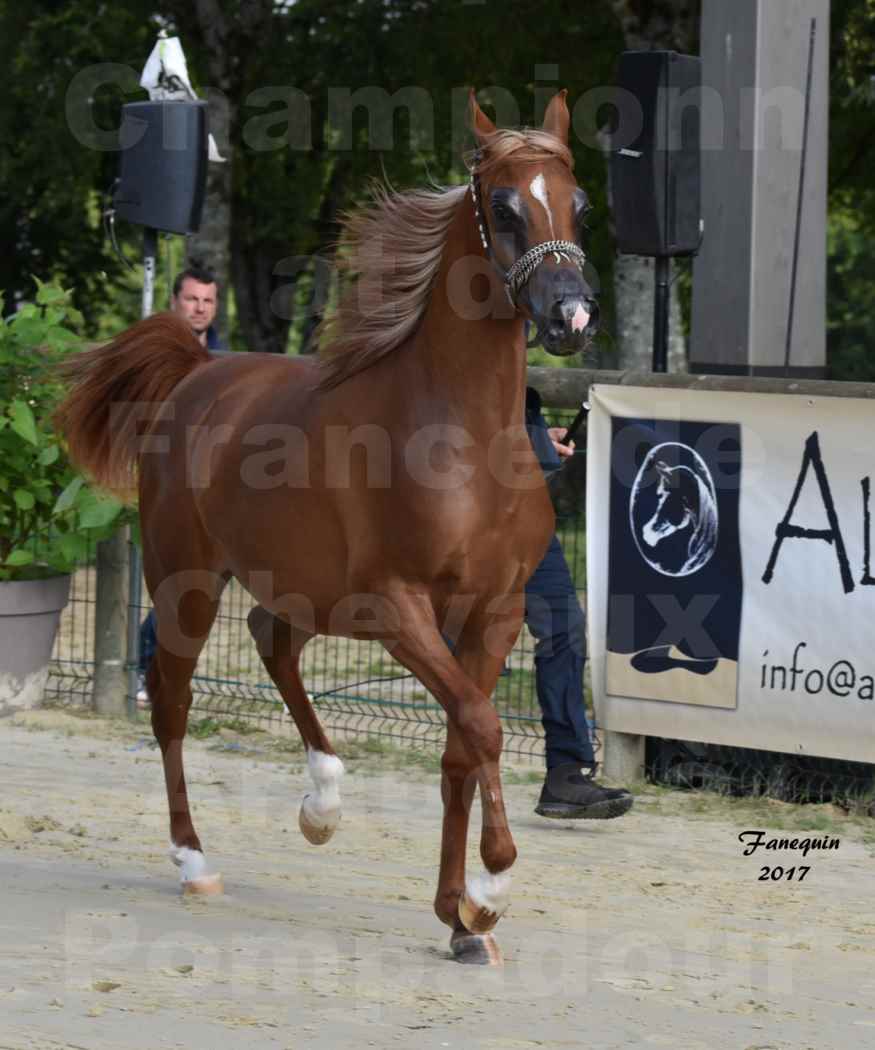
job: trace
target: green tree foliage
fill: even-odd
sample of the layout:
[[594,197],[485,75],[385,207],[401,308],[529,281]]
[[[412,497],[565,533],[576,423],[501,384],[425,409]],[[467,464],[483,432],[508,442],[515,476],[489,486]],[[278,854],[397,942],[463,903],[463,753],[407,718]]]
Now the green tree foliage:
[[[512,19],[504,6],[492,3],[470,5],[428,0],[363,0],[355,4],[307,0],[281,6],[261,0],[212,0],[190,5],[177,0],[162,10],[168,29],[181,33],[195,85],[202,94],[212,87],[227,99],[234,166],[231,218],[232,263],[239,326],[248,344],[281,350],[287,339],[283,286],[294,292],[294,278],[276,271],[280,261],[331,253],[340,213],[362,195],[369,177],[386,177],[397,186],[461,179],[465,91],[470,84],[485,90],[481,97],[528,124],[538,119],[551,92],[568,86],[572,104],[590,87],[609,82],[621,40],[612,15],[565,2],[545,6],[531,0],[515,5]],[[0,262],[0,281],[15,297],[24,294],[31,273],[75,284],[78,304],[92,324],[118,287],[128,285],[125,310],[136,317],[132,284],[110,252],[99,223],[100,194],[116,173],[117,155],[84,147],[69,129],[63,103],[76,74],[101,61],[121,63],[138,73],[153,42],[158,23],[134,0],[96,12],[91,4],[36,1],[25,15],[7,0],[0,0],[0,36],[8,63],[15,71],[10,92],[0,104],[0,128],[7,146],[0,171],[8,202],[0,213],[0,234],[12,248]],[[604,159],[591,139],[577,148],[578,175],[595,202],[592,253],[605,290],[610,288],[611,248],[606,215]],[[94,117],[101,128],[117,127],[119,105],[144,94],[114,87],[94,93]],[[131,258],[137,258],[136,230],[125,239]],[[299,330],[310,322],[298,313]]]
[[872,176],[875,159],[875,0],[832,0],[828,273],[827,299],[829,376],[835,379],[875,381],[875,181]]
[[[106,61],[125,64],[141,62],[155,30],[144,9],[131,1],[112,9],[90,3],[37,0],[26,5],[0,0],[0,62],[5,73],[0,112],[0,233],[0,287],[5,291],[7,311],[31,292],[34,275],[46,281],[56,276],[75,289],[76,304],[92,325],[112,292],[119,269],[104,240],[100,220],[101,196],[116,174],[117,154],[86,147],[72,135],[67,118],[67,98],[75,102],[75,74]],[[99,127],[114,127],[123,94],[119,89],[103,88],[94,94],[91,112]],[[88,103],[87,85],[81,87],[78,110]]]
[[[116,128],[121,103],[146,96],[134,84],[161,24],[181,35],[195,86],[201,94],[221,98],[229,119],[225,147],[231,159],[229,228],[236,345],[274,351],[307,344],[316,320],[312,315],[313,256],[331,257],[340,215],[364,195],[369,177],[388,178],[395,186],[461,181],[466,87],[476,86],[483,105],[502,122],[537,123],[552,91],[566,86],[575,116],[575,172],[594,203],[590,255],[601,285],[607,344],[612,326],[613,244],[607,205],[605,160],[594,131],[610,118],[608,107],[593,110],[591,89],[611,83],[625,34],[670,22],[680,0],[615,0],[602,4],[522,0],[511,8],[494,0],[470,4],[440,0],[197,0],[170,0],[160,9],[132,0],[107,7],[80,0],[36,0],[25,7],[0,0],[0,55],[9,74],[0,104],[0,239],[0,287],[7,289],[7,312],[29,291],[32,274],[71,285],[92,333],[102,317],[110,327],[134,320],[139,310],[137,280],[115,258],[100,226],[102,195],[117,172],[118,154],[84,145],[71,126],[66,103],[81,72],[107,61],[129,67],[128,83],[96,89],[79,100],[79,113],[102,129]],[[830,358],[835,375],[875,357],[864,318],[870,274],[866,245],[875,229],[873,61],[875,0],[832,0]],[[140,256],[139,231],[121,229],[123,243],[132,261]]]
[[866,217],[851,207],[834,208],[830,218],[828,237],[829,266],[827,280],[828,316],[827,337],[829,378],[851,381],[875,381],[875,260],[871,230],[866,228]]

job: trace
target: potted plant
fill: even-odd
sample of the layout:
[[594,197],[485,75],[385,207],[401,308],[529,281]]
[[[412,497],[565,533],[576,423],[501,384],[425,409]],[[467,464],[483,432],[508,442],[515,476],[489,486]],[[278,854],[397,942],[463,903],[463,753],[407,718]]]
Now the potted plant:
[[60,614],[67,601],[72,570],[86,559],[94,541],[105,538],[118,526],[122,505],[91,488],[69,463],[62,442],[52,429],[50,418],[63,390],[51,370],[64,357],[80,348],[81,340],[72,329],[81,325],[81,316],[70,304],[69,294],[56,286],[37,282],[37,299],[3,320],[0,296],[0,713],[40,703]]

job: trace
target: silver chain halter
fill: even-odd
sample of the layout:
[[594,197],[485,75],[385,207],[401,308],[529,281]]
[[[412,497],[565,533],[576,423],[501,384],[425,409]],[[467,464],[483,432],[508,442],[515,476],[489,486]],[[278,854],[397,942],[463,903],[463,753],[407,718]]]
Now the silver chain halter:
[[577,244],[563,240],[550,240],[536,245],[530,249],[515,262],[505,276],[505,286],[511,302],[515,305],[517,296],[541,262],[550,254],[554,254],[557,265],[563,260],[567,262],[574,262],[582,272],[587,256]]
[[[504,276],[505,291],[511,304],[516,308],[518,295],[542,261],[552,253],[558,266],[561,261],[574,262],[582,272],[586,261],[586,255],[576,243],[564,240],[550,240],[533,246],[514,262]],[[470,175],[470,190],[481,243],[488,256],[492,256],[485,221],[480,208],[477,175],[472,171]]]

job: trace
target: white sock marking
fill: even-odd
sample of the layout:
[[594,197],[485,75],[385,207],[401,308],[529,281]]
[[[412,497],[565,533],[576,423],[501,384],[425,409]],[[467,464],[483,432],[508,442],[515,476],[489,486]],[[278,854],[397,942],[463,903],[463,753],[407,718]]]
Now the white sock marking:
[[181,869],[180,875],[183,883],[195,880],[208,875],[207,865],[203,853],[188,847],[178,847],[172,843],[168,854],[173,863]]
[[339,785],[344,772],[343,764],[336,755],[330,755],[316,750],[308,749],[308,768],[316,791],[304,795],[302,807],[308,822],[314,825],[335,829],[340,819],[341,804]]
[[545,180],[542,173],[538,173],[531,183],[529,188],[532,195],[543,207],[547,215],[550,227],[551,238],[555,240],[555,234],[552,215],[548,200],[548,195]]
[[507,908],[509,904],[512,877],[509,870],[498,874],[492,874],[485,872],[466,879],[466,892],[470,901],[477,906],[482,907],[500,916]]

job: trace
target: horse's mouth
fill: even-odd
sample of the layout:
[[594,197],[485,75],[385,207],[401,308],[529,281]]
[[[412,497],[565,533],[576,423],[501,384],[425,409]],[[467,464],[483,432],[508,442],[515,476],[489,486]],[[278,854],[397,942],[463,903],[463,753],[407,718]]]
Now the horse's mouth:
[[656,546],[663,539],[669,534],[669,528],[668,523],[661,523],[657,525],[653,525],[649,522],[644,525],[641,534],[642,538],[647,545],[652,548]]
[[536,336],[529,343],[530,347],[540,345],[551,355],[563,357],[586,351],[599,327],[599,307],[595,298],[586,292],[563,295],[554,299],[541,295],[542,289],[525,287],[523,294],[523,308],[536,330]]
[[537,340],[547,352],[554,356],[569,356],[583,351],[587,349],[598,326],[597,321],[591,318],[584,327],[576,331],[571,330],[563,320],[554,318],[538,324],[537,329],[538,333]]

